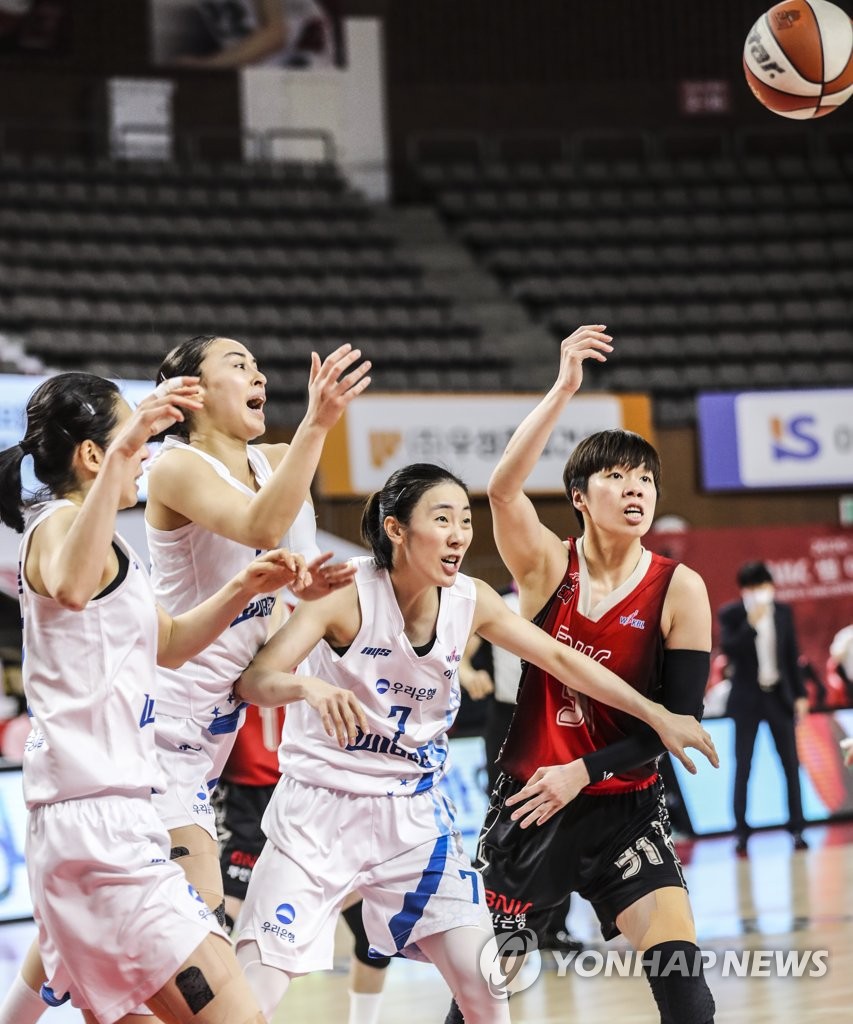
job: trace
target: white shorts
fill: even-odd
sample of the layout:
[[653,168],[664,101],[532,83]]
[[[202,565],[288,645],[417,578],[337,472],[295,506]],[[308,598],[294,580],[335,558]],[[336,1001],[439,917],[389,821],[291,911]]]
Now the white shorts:
[[[183,719],[156,713],[155,736],[159,766],[165,777],[165,793],[152,795],[153,805],[167,830],[194,824],[203,828],[216,840],[215,814],[211,802],[212,792],[216,785],[236,739],[236,729],[220,734],[213,734],[192,719]],[[245,718],[245,708],[239,715],[240,727]]]
[[102,1024],[112,1024],[159,991],[210,933],[223,935],[214,915],[189,884],[181,869],[169,860],[168,837],[148,799],[114,795],[45,805],[30,811],[26,845],[26,864],[48,986],[59,999],[68,991],[74,1006],[91,1010]]
[[450,801],[435,789],[407,797],[360,796],[307,785],[282,777],[262,822],[267,842],[253,870],[246,899],[240,915],[236,942],[257,941],[263,962],[296,975],[333,967],[334,931],[343,900],[357,889],[364,900],[363,918],[372,951],[381,956],[400,955],[424,960],[418,946],[419,939],[457,927],[474,926],[493,934],[481,878],[462,848],[461,836],[453,826],[455,811]]

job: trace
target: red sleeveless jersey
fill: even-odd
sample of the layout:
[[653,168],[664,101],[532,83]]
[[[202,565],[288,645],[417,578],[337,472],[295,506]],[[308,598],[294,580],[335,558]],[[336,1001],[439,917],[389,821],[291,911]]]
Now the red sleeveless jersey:
[[238,730],[235,742],[221,776],[224,781],[250,786],[274,786],[280,778],[278,754],[284,717],[284,708],[260,708],[248,704],[244,725]]
[[[664,649],[660,626],[665,595],[677,563],[653,553],[647,571],[636,586],[594,622],[579,612],[579,566],[575,540],[570,540],[567,570],[560,585],[534,621],[550,635],[600,662],[645,696],[655,699],[659,689]],[[498,761],[503,771],[524,782],[540,767],[567,763],[625,738],[635,732],[639,720],[576,692],[533,664],[526,664],[520,685],[517,708]],[[656,763],[650,763],[586,787],[583,792],[590,794],[621,792],[643,788],[656,779]]]

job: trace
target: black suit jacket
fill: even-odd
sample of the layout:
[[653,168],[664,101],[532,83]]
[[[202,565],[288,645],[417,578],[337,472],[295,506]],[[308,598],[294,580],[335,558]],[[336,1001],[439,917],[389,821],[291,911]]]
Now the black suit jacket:
[[[731,688],[726,714],[736,717],[739,713],[746,714],[761,711],[762,692],[758,682],[758,661],[755,643],[756,632],[748,622],[746,608],[741,600],[723,606],[718,613],[721,630],[721,647],[728,660]],[[773,610],[776,635],[776,650],[779,675],[779,682],[773,693],[792,714],[796,698],[807,696],[798,661],[799,656],[792,611],[789,605],[774,603]]]

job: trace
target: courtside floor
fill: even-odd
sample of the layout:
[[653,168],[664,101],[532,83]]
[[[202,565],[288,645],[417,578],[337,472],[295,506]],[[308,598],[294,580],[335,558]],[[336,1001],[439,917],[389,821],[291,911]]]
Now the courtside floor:
[[[748,860],[738,860],[733,853],[734,839],[705,839],[678,846],[684,861],[702,948],[718,958],[707,974],[717,1002],[716,1024],[800,1024],[850,1020],[853,1015],[853,823],[807,829],[810,850],[794,854],[787,832],[769,832],[752,836]],[[511,1013],[514,1024],[615,1020],[622,1024],[656,1024],[658,1017],[645,978],[632,976],[633,966],[624,959],[625,947],[617,942],[604,945],[599,940],[591,907],[578,900],[570,921],[574,933],[591,943],[582,960],[567,964],[561,977],[553,953],[542,952],[542,970],[527,990],[512,999]],[[381,1021],[415,1024],[443,1024],[449,993],[436,971],[428,965],[395,961],[389,970]],[[296,980],[275,1019],[275,1024],[345,1024],[347,1017],[347,932],[340,928],[337,970]],[[5,991],[33,934],[32,924],[0,925],[0,991]],[[67,1007],[47,1011],[44,1024],[80,1024],[82,1015]],[[787,977],[776,969],[787,961]],[[605,958],[612,949],[609,972]]]

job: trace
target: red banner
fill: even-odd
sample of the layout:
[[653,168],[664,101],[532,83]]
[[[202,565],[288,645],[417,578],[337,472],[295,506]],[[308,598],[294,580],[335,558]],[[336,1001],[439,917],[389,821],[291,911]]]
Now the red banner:
[[[738,569],[746,561],[761,560],[767,564],[775,580],[777,600],[793,606],[801,657],[812,702],[836,706],[847,704],[847,692],[829,662],[829,646],[835,634],[842,628],[853,623],[853,530],[818,524],[806,526],[698,529],[677,533],[651,533],[644,540],[650,549],[683,562],[698,572],[704,579],[715,616],[714,641],[718,640],[717,610],[723,604],[739,597],[735,576]],[[821,686],[826,688],[825,700],[821,700]]]

